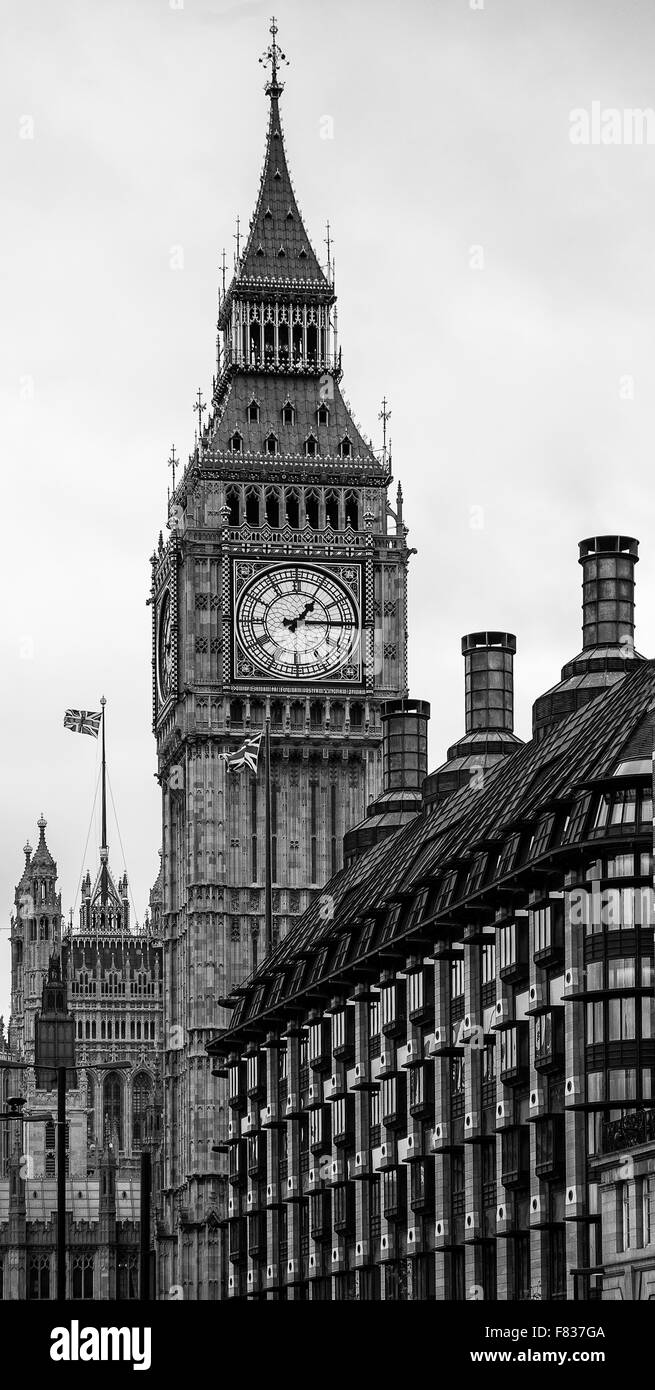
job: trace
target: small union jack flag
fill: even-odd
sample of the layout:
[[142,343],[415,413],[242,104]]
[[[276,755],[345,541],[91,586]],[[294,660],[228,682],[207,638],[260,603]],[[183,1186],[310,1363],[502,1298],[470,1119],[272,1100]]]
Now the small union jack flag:
[[64,719],[64,727],[72,731],[90,735],[96,738],[98,737],[102,716],[100,712],[94,712],[71,709],[65,712]]
[[225,759],[230,769],[239,769],[247,766],[253,773],[257,773],[258,757],[263,734],[259,734],[248,737],[240,747],[232,753],[222,752],[219,756]]

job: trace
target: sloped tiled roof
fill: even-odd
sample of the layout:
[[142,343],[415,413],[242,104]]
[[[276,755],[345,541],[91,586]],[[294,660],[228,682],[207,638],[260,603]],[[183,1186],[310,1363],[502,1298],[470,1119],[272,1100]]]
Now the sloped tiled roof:
[[270,95],[270,112],[267,145],[256,210],[252,219],[245,250],[236,271],[236,282],[252,279],[313,282],[315,287],[331,296],[332,291],[309,240],[296,200],[287,163],[277,93]]
[[[318,379],[291,373],[285,378],[279,372],[271,373],[237,373],[232,379],[221,409],[221,414],[208,441],[207,452],[229,450],[232,437],[237,429],[242,438],[242,453],[266,453],[265,441],[272,432],[277,436],[279,454],[305,456],[305,440],[313,433],[318,442],[318,457],[339,458],[339,445],[346,436],[350,439],[352,455],[377,462],[370,447],[356,427],[336,381],[330,377],[332,396],[325,403],[328,408],[328,423],[319,425],[317,419],[318,408],[322,404]],[[294,407],[294,420],[292,424],[283,424],[282,410],[287,401]],[[259,420],[250,422],[247,409],[254,400],[259,405]]]
[[[393,937],[394,897],[415,894],[424,881],[435,883],[454,863],[468,861],[476,848],[493,841],[501,843],[521,824],[535,824],[554,802],[570,803],[583,792],[589,781],[609,776],[640,726],[655,719],[655,662],[636,663],[625,678],[558,725],[541,742],[530,741],[487,774],[482,789],[475,791],[466,788],[454,793],[436,813],[419,816],[334,877],[295,926],[237,992],[244,997],[237,1004],[232,1027],[225,1030],[225,1039],[259,1016],[252,1008],[254,993],[263,982],[310,954],[316,959],[321,949],[345,931],[364,932],[366,922],[376,910],[386,914]],[[325,897],[333,900],[334,911],[326,921]],[[267,1011],[265,997],[260,1010]],[[349,959],[358,957],[356,947]]]

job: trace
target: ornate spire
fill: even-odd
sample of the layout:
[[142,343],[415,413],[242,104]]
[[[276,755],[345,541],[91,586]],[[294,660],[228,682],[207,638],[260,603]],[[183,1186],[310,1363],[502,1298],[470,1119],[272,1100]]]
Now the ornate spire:
[[266,83],[265,91],[271,97],[279,98],[285,85],[279,81],[278,74],[279,66],[283,63],[288,64],[288,60],[277,44],[277,37],[278,29],[274,15],[271,20],[270,31],[273,41],[258,61],[265,67],[270,67],[271,73],[270,80]]
[[[311,245],[297,203],[287,163],[280,118],[279,99],[284,88],[279,79],[280,64],[288,62],[277,44],[277,26],[274,18],[271,23],[272,43],[259,61],[270,70],[270,78],[265,89],[270,99],[270,117],[266,151],[256,210],[252,219],[243,253],[239,242],[232,290],[241,281],[311,283],[312,291],[333,299],[332,288]],[[219,325],[224,318],[229,293],[222,297]]]

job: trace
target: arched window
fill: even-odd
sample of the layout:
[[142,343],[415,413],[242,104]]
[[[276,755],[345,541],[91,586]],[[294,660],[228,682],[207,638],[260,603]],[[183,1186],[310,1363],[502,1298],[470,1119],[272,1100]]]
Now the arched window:
[[294,423],[295,411],[293,405],[288,401],[282,406],[282,422],[286,425],[291,425]]
[[359,512],[357,495],[352,492],[346,493],[345,504],[345,516],[346,526],[350,526],[357,531],[358,528]]
[[269,525],[277,528],[280,524],[280,498],[278,492],[273,490],[266,490],[266,519]]
[[310,324],[307,328],[307,357],[309,362],[315,362],[317,357],[317,329],[315,324]]
[[139,1073],[134,1080],[132,1094],[132,1149],[141,1149],[146,1140],[147,1113],[151,1100],[151,1085],[150,1078],[144,1073]]
[[314,435],[310,435],[305,442],[305,454],[309,457],[314,457],[317,453],[317,440]]
[[322,404],[318,409],[317,414],[317,423],[322,426],[329,424],[329,412],[326,405]]
[[259,404],[253,399],[248,407],[248,421],[255,424],[259,419]]
[[117,1072],[109,1072],[104,1081],[103,1094],[104,1131],[105,1142],[111,1141],[114,1133],[117,1137],[119,1148],[122,1144],[122,1091],[121,1080]]
[[299,499],[298,494],[294,491],[288,491],[286,494],[286,509],[287,523],[291,529],[299,529]]
[[327,492],[325,500],[326,524],[336,530],[339,528],[339,495],[335,492]]
[[254,489],[248,489],[246,492],[246,523],[253,526],[259,526],[260,522],[260,500],[259,491]]
[[277,451],[277,439],[274,433],[272,433],[267,436],[265,443],[266,447],[266,452],[274,455]]
[[226,491],[226,504],[229,508],[229,514],[228,525],[237,527],[240,523],[240,494],[238,488],[228,488]]
[[271,322],[267,322],[264,327],[264,355],[267,362],[272,360],[274,352],[275,340],[274,324]]
[[319,529],[319,495],[314,491],[308,491],[305,500],[305,506],[307,525],[313,529]]
[[[87,1071],[87,1146],[90,1147],[94,1141],[95,1137],[95,1087],[93,1078],[91,1074]],[[104,1037],[104,1024],[102,1031]]]
[[351,457],[352,451],[351,441],[348,437],[344,437],[340,444],[340,453],[342,458],[347,458]]
[[230,445],[232,452],[241,452],[242,446],[242,437],[238,431],[235,431],[232,436],[230,443]]

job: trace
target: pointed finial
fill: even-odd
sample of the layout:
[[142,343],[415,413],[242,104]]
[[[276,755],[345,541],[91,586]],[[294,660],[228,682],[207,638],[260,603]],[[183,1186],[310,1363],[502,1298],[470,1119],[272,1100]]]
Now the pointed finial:
[[385,395],[382,402],[382,409],[377,417],[383,421],[383,456],[386,460],[387,448],[387,423],[390,418],[392,413],[388,408],[388,403]]
[[42,837],[45,829],[47,825],[47,822],[42,811],[41,815],[37,823],[39,829]]
[[225,295],[226,285],[226,250],[223,246],[222,253],[221,271],[222,273],[222,292],[223,296]]
[[[198,435],[202,436],[202,416],[207,407],[203,401],[201,389],[199,387],[197,395],[196,403],[193,408],[198,415]],[[197,437],[196,439],[196,446],[197,444]]]
[[175,448],[174,444],[171,448],[171,455],[168,461],[168,466],[172,468],[173,486],[173,491],[175,491],[175,471],[180,461],[176,456],[175,452]]
[[23,851],[28,861],[28,863],[32,853],[32,847],[28,839],[24,847],[23,846]]
[[401,485],[399,481],[397,489],[397,503],[396,512],[397,534],[401,535],[403,530],[403,494]]
[[259,60],[262,65],[271,69],[271,76],[265,87],[266,94],[272,97],[278,97],[283,89],[283,83],[279,82],[278,69],[281,64],[289,65],[286,56],[279,47],[277,43],[278,28],[275,17],[273,15],[269,31],[272,37],[272,42]]
[[328,277],[330,273],[331,261],[331,247],[330,224],[327,220],[326,227],[326,237],[324,240],[327,250],[327,255]]
[[103,695],[100,700],[101,705],[103,709],[107,702],[105,697]]

